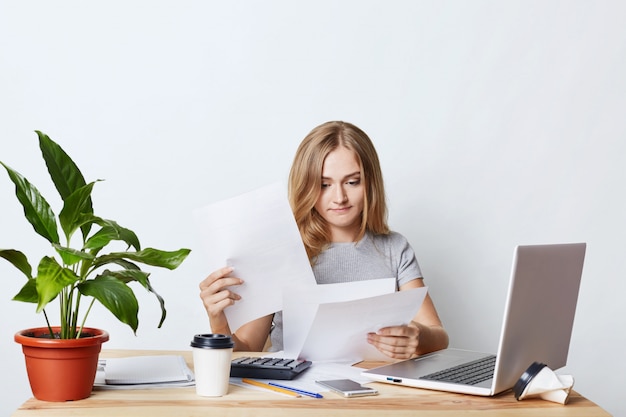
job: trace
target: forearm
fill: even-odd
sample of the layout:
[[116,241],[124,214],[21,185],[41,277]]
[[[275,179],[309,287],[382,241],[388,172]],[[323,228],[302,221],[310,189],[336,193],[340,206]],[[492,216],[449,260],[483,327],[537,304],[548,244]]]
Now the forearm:
[[248,352],[253,351],[257,351],[257,349],[252,349],[246,342],[239,339],[236,334],[232,334],[231,336],[234,344],[233,350],[236,351],[243,351]]
[[212,334],[222,334],[231,336],[234,345],[233,350],[236,351],[256,351],[259,349],[253,349],[246,341],[239,338],[236,333],[232,333],[228,325],[220,327],[216,325],[215,327],[212,323],[211,328]]
[[212,334],[218,334],[231,335],[232,337],[232,332],[225,316],[222,312],[220,317],[213,317],[209,316],[209,321]]
[[273,317],[273,315],[269,315],[251,321],[243,325],[232,334],[232,336],[234,343],[234,350],[239,351],[259,352],[263,350],[269,336]]
[[443,349],[447,348],[449,343],[449,338],[446,330],[440,325],[434,325],[428,326],[414,321],[411,323],[419,328],[419,343],[414,354],[420,355]]
[[211,330],[212,334],[222,334],[231,336],[234,345],[233,350],[236,351],[255,351],[255,349],[252,349],[246,341],[239,338],[236,333],[232,333],[227,321],[223,320],[210,320]]

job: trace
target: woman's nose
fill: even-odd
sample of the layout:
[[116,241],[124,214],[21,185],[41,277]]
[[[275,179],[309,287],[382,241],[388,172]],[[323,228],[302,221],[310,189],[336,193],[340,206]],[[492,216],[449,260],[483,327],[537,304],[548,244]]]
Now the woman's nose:
[[337,204],[345,203],[347,200],[347,196],[343,187],[339,186],[335,188],[335,195],[334,197]]

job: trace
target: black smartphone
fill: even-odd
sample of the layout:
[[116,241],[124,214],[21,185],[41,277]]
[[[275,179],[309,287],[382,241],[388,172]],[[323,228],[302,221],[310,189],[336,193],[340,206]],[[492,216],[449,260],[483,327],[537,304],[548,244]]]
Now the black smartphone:
[[317,381],[315,382],[330,389],[333,391],[342,395],[345,397],[355,397],[362,396],[377,395],[378,391],[370,387],[363,386],[357,382],[349,379],[338,379],[334,380],[325,380]]

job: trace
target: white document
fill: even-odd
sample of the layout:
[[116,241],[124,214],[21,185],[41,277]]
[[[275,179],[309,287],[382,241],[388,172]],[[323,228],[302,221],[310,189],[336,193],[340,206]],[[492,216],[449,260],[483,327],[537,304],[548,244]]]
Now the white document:
[[225,311],[231,330],[235,331],[242,325],[252,320],[284,309],[282,290],[289,283],[316,284],[315,279],[298,229],[289,204],[285,184],[277,183],[236,197],[218,202],[198,210],[194,213],[203,245],[205,250],[208,269],[206,274],[225,266],[230,266],[234,268],[232,275],[245,280],[243,284],[232,289],[243,298],[232,306],[228,307]]
[[314,361],[331,361],[388,360],[390,359],[367,342],[367,333],[376,332],[383,327],[408,324],[413,318],[421,306],[427,292],[427,286],[373,297],[350,301],[320,304],[299,356]]
[[320,304],[335,302],[355,300],[395,292],[396,278],[386,278],[363,281],[319,285],[291,286],[284,289],[283,312],[283,348],[285,357],[296,358],[300,355],[310,328],[314,322],[317,311]]

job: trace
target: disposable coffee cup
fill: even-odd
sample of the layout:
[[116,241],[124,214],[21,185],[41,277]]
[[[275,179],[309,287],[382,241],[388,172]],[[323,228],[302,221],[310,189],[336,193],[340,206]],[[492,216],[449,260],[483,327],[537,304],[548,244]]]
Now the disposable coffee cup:
[[194,336],[191,345],[193,353],[193,359],[195,378],[196,393],[201,396],[216,397],[225,395],[228,391],[230,372],[232,353],[234,344],[229,335],[215,334],[199,334]]

